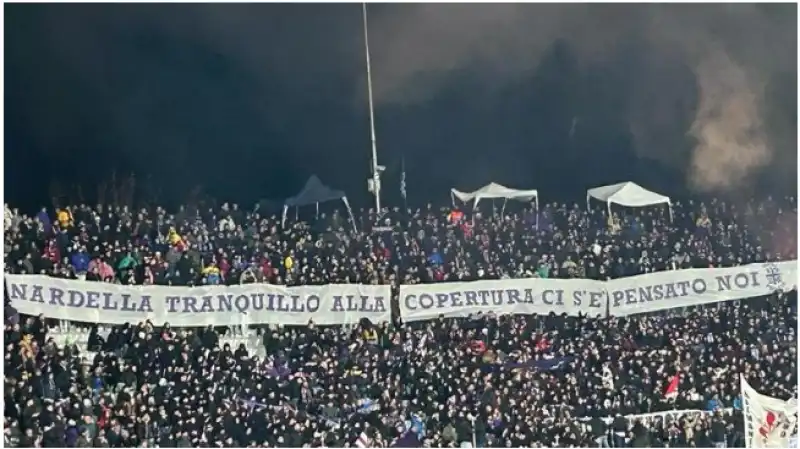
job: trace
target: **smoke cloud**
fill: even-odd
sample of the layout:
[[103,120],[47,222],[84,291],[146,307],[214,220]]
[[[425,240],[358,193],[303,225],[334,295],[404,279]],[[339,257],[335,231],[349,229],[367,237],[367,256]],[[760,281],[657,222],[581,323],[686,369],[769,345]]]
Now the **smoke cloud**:
[[[688,186],[699,191],[722,192],[742,187],[769,167],[791,185],[796,182],[796,103],[785,98],[796,98],[796,5],[559,5],[549,4],[447,5],[423,4],[379,9],[371,16],[370,30],[376,98],[380,104],[406,104],[430,101],[463,69],[481,72],[489,90],[519,82],[535,72],[548,49],[558,42],[565,42],[582,70],[598,64],[612,65],[628,83],[627,117],[638,155],[684,169]],[[770,98],[768,92],[783,92]]]
[[[686,184],[695,190],[714,193],[740,191],[767,179],[774,188],[797,184],[797,90],[796,4],[369,4],[369,23],[374,89],[378,109],[429,104],[454,87],[465,73],[477,80],[482,89],[463,93],[475,103],[497,104],[499,98],[517,97],[528,86],[533,86],[555,48],[563,48],[571,63],[569,77],[556,69],[547,80],[565,92],[564,135],[590,138],[612,125],[626,127],[638,157],[646,163],[652,160],[685,173]],[[347,103],[362,111],[366,103],[360,5],[239,5],[160,5],[52,6],[32,36],[54,48],[66,74],[79,81],[106,109],[91,121],[103,123],[104,138],[129,151],[132,160],[141,147],[169,149],[178,160],[213,138],[226,145],[246,148],[260,137],[252,132],[265,122],[277,130],[308,119],[309,104]],[[69,93],[52,94],[43,88],[30,93],[50,102],[38,121],[62,125],[41,135],[48,147],[58,145],[76,124],[69,122],[74,114],[55,115],[53,102]],[[198,106],[179,124],[177,104],[226,104],[232,113],[211,117]],[[152,102],[175,91],[185,96],[160,104]],[[322,90],[323,81],[351,88]],[[344,123],[326,130],[332,140]],[[46,88],[48,75],[34,71]],[[276,94],[306,102],[275,100]],[[70,102],[80,104],[89,94],[83,94]],[[511,130],[524,126],[521,121],[508,124]],[[299,165],[305,164],[305,156],[296,156]],[[307,102],[325,94],[325,101]],[[30,59],[22,53],[17,61]]]
[[763,84],[758,80],[749,79],[747,70],[738,65],[722,50],[713,51],[696,66],[696,73],[700,96],[690,134],[695,138],[697,143],[692,154],[690,176],[689,180],[692,186],[702,190],[719,189],[728,189],[746,180],[748,174],[768,164],[772,157],[762,122]]

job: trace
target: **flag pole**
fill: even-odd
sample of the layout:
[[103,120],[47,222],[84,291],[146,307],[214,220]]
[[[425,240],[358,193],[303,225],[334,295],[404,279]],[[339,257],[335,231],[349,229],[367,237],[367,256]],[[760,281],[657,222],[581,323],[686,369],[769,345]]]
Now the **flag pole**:
[[473,448],[477,448],[477,442],[475,424],[476,418],[472,416],[471,420],[472,426],[472,436],[471,434],[472,440],[472,446]]
[[380,192],[381,188],[380,175],[383,168],[378,164],[377,157],[376,137],[374,119],[374,107],[370,57],[368,34],[367,5],[363,1],[362,6],[363,25],[365,49],[369,110],[372,163],[372,168],[371,191],[375,197],[375,201],[376,213],[380,214],[381,210]]
[[404,155],[401,160],[401,171],[402,169],[401,178],[401,195],[403,199],[404,209],[404,214],[408,212],[407,195],[407,188],[406,177],[405,162]]

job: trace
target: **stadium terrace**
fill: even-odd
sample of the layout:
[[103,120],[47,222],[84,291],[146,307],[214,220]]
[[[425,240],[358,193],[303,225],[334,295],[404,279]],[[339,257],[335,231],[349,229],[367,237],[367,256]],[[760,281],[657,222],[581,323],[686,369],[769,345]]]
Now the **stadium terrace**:
[[[453,196],[468,205],[417,210],[321,212],[307,217],[230,207],[170,214],[163,208],[94,207],[78,205],[28,216],[6,207],[5,445],[9,447],[704,447],[786,447],[795,443],[797,390],[796,199],[764,200],[733,208],[721,201],[676,201],[651,195],[656,204],[633,207],[624,204],[633,186],[593,191],[602,206],[539,204],[536,190],[515,191],[496,184]],[[501,213],[478,200],[498,195],[514,198]]]

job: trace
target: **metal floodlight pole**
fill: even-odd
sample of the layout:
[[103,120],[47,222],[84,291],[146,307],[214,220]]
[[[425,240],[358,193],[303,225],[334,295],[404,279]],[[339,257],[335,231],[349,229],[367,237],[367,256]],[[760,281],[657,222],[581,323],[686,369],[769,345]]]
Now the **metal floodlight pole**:
[[383,168],[378,164],[377,155],[376,138],[374,120],[374,113],[373,94],[371,74],[370,53],[369,49],[367,12],[366,3],[362,3],[363,28],[364,32],[365,53],[367,77],[370,126],[371,147],[372,155],[372,192],[375,196],[375,205],[377,213],[381,212],[380,192],[381,188],[380,175]]

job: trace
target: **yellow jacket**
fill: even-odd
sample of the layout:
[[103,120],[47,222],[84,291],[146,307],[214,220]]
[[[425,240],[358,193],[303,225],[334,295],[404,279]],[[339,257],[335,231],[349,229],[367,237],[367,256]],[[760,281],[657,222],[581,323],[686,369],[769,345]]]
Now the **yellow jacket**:
[[211,264],[207,266],[202,270],[202,274],[206,275],[211,274],[219,274],[220,272],[219,268],[215,265]]
[[168,238],[171,245],[177,245],[182,239],[180,235],[173,229],[170,229]]
[[68,210],[64,209],[61,210],[57,212],[57,219],[62,227],[67,226],[72,219],[72,215],[71,214]]

